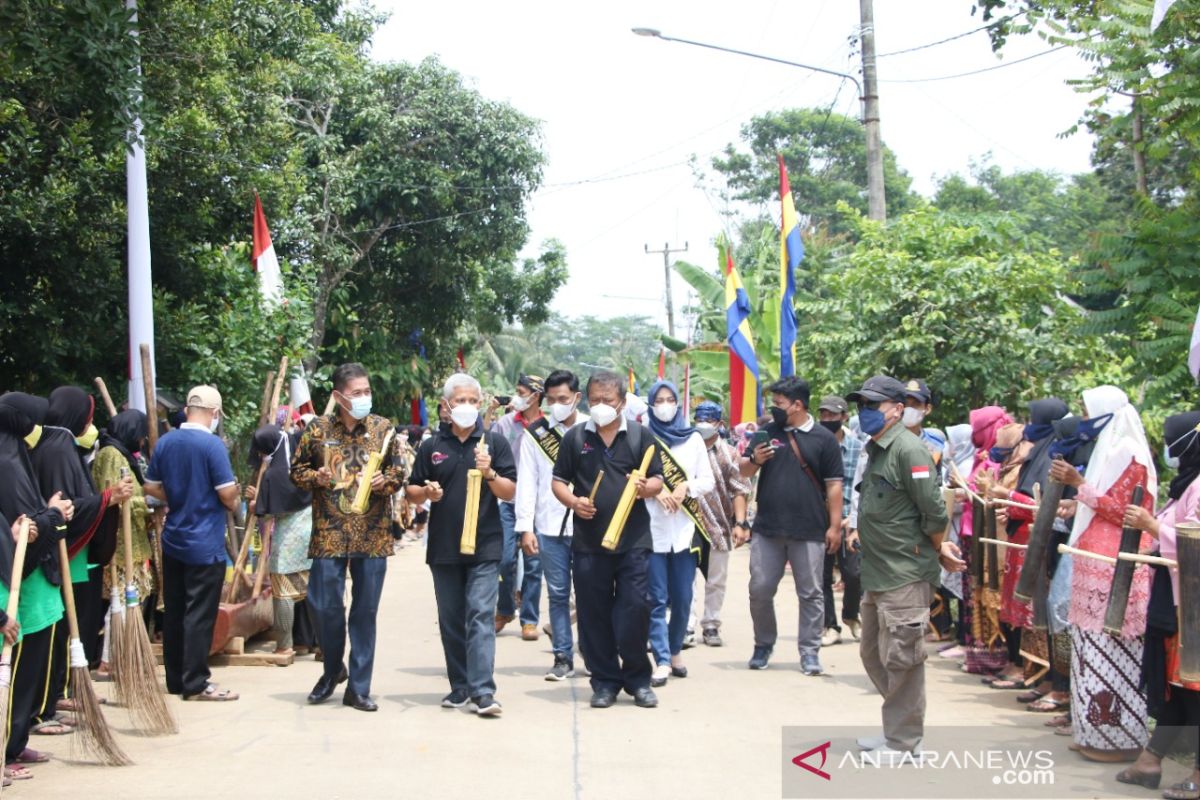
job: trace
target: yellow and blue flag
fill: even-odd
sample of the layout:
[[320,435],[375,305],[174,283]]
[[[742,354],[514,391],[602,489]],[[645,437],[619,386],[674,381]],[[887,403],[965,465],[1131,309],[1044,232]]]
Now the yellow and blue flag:
[[725,258],[725,291],[727,338],[729,349],[730,389],[730,426],[757,421],[762,412],[759,388],[759,373],[749,318],[751,311],[750,301],[734,265],[732,256],[727,247],[722,244],[721,249]]

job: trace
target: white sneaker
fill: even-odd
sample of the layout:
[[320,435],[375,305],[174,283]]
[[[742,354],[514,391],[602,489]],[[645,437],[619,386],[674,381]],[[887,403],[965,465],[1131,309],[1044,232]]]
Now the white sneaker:
[[821,640],[822,647],[838,644],[842,641],[841,632],[834,628],[827,628],[824,633]]
[[651,682],[651,687],[660,687],[666,685],[668,679],[671,673],[669,665],[664,664],[656,666],[652,673]]
[[859,642],[861,639],[861,624],[857,621],[849,621],[844,624],[846,624],[854,640]]
[[881,733],[879,735],[859,738],[855,741],[860,750],[870,751],[885,747],[887,744],[887,737]]

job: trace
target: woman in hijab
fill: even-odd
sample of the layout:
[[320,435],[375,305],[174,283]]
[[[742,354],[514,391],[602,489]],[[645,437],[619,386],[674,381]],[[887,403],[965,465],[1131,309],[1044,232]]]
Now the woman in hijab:
[[[941,569],[941,584],[938,591],[944,610],[944,624],[935,627],[935,632],[941,634],[948,633],[951,623],[950,605],[952,598],[957,600],[956,640],[940,649],[940,655],[947,658],[959,658],[964,656],[965,637],[970,629],[969,617],[966,610],[969,598],[969,583],[962,572],[951,572]],[[968,423],[948,426],[946,451],[943,457],[944,475],[950,476],[956,473],[964,476],[970,473],[974,460],[975,450],[972,440],[972,429]],[[963,507],[955,503],[948,539],[959,547],[966,559],[968,549],[962,541]]]
[[[99,492],[83,460],[95,441],[91,434],[94,402],[90,395],[76,387],[63,386],[51,392],[41,439],[31,453],[31,459],[43,497],[59,492],[73,501],[76,513],[67,528],[66,537],[81,640],[90,664],[98,664],[100,659],[100,636],[107,604],[103,594],[102,569],[112,557],[120,515],[118,506],[132,495],[133,478],[129,478]],[[45,705],[38,716],[40,724],[53,720],[57,711],[74,711],[74,700],[65,699],[67,668],[67,630],[61,626],[56,632],[52,656],[52,681]],[[61,581],[58,560],[60,554],[56,551],[44,555],[43,566],[56,583]],[[44,725],[36,732],[51,733],[53,726]]]
[[[11,392],[0,397],[0,476],[0,516],[14,522],[24,515],[35,524],[37,536],[28,548],[23,566],[24,575],[17,615],[22,638],[13,650],[5,775],[17,779],[32,777],[22,764],[46,761],[49,755],[27,748],[35,716],[40,712],[47,682],[51,646],[57,624],[61,621],[64,609],[61,591],[49,578],[42,559],[48,552],[57,555],[58,545],[73,514],[73,504],[56,493],[47,504],[37,483],[29,457],[27,441],[39,438],[48,405],[45,399]],[[58,723],[62,733],[70,729]]]
[[[1190,752],[1195,746],[1195,732],[1200,724],[1200,683],[1184,682],[1179,671],[1178,573],[1155,565],[1148,609],[1141,683],[1146,692],[1148,712],[1156,721],[1155,731],[1134,764],[1117,775],[1117,781],[1156,789],[1161,781],[1163,757],[1179,749]],[[1167,504],[1154,516],[1141,506],[1130,505],[1125,508],[1123,524],[1145,531],[1155,538],[1162,556],[1174,560],[1177,556],[1176,525],[1200,522],[1200,410],[1169,416],[1164,425],[1167,461],[1178,463],[1178,473],[1170,484]],[[1196,760],[1190,778],[1164,791],[1163,796],[1171,800],[1198,800],[1200,796],[1200,760]],[[1186,732],[1192,734],[1177,742],[1179,735]]]
[[262,531],[270,530],[270,548],[268,566],[272,587],[277,654],[296,653],[295,643],[306,653],[315,645],[305,602],[311,561],[308,556],[312,525],[311,495],[297,488],[291,481],[290,470],[291,456],[303,432],[285,433],[278,425],[266,425],[255,431],[251,448],[252,465],[256,468],[265,461],[266,466],[257,495],[253,486],[247,487],[246,494],[254,506]]
[[[652,385],[647,398],[650,406],[649,427],[658,441],[664,465],[664,488],[654,502],[647,502],[653,545],[647,568],[648,590],[652,600],[649,638],[656,664],[650,685],[663,686],[669,676],[684,678],[688,674],[680,656],[690,613],[697,562],[692,549],[697,522],[682,505],[687,498],[697,498],[715,488],[715,480],[703,438],[695,428],[686,424],[685,409],[680,407],[678,391],[671,382],[659,381]],[[670,622],[666,619],[670,606]],[[678,469],[671,469],[671,460]]]
[[[151,512],[147,505],[143,488],[144,480],[141,462],[134,454],[144,451],[148,433],[148,422],[145,413],[136,409],[129,409],[114,416],[99,437],[99,448],[91,467],[91,475],[95,486],[107,488],[117,486],[123,479],[123,472],[134,479],[130,504],[133,569],[132,577],[125,574],[125,549],[123,533],[118,532],[112,563],[116,570],[118,591],[131,583],[136,587],[143,606],[151,602],[155,588],[155,573],[151,563],[152,552],[148,532]],[[112,589],[112,570],[102,570],[103,597],[108,597]]]
[[[1072,650],[1071,675],[1073,736],[1080,754],[1092,761],[1132,760],[1147,742],[1146,705],[1135,680],[1141,668],[1150,584],[1149,569],[1141,565],[1135,570],[1121,635],[1115,636],[1102,631],[1114,567],[1094,559],[1072,558],[1069,616]],[[1103,386],[1083,392],[1087,429],[1100,430],[1085,478],[1066,462],[1054,461],[1049,472],[1053,479],[1077,489],[1078,503],[1070,537],[1071,546],[1112,557],[1118,553],[1124,516],[1136,485],[1146,489],[1141,506],[1152,510],[1158,482],[1140,419],[1124,392],[1112,386]],[[1139,548],[1148,547],[1152,538],[1144,533]]]

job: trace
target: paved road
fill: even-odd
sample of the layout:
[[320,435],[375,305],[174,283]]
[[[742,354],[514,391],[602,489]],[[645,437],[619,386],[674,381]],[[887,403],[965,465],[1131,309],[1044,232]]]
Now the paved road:
[[[542,679],[551,659],[547,638],[524,643],[511,625],[497,641],[497,696],[505,706],[502,718],[484,719],[437,705],[447,690],[430,578],[420,546],[410,547],[391,560],[383,599],[373,691],[381,710],[371,715],[341,706],[339,693],[325,705],[310,708],[303,702],[321,667],[307,657],[289,668],[244,667],[215,669],[215,680],[241,693],[240,702],[223,704],[173,702],[183,731],[172,737],[144,738],[131,735],[124,710],[112,708],[108,716],[137,765],[116,770],[71,762],[68,738],[34,737],[33,746],[51,749],[60,760],[35,767],[36,779],[14,785],[11,795],[50,798],[284,796],[332,798],[656,798],[780,798],[784,726],[808,725],[829,735],[871,734],[879,729],[879,702],[862,669],[854,642],[826,648],[821,656],[828,675],[814,679],[799,673],[794,634],[783,639],[767,672],[749,672],[744,665],[752,648],[747,600],[748,552],[739,550],[732,559],[723,648],[698,647],[685,652],[691,675],[659,690],[659,709],[638,709],[627,696],[610,710],[591,710],[586,677],[555,684]],[[935,655],[929,667],[929,725],[998,725],[1007,732],[1042,736],[1044,717],[1024,712],[1008,692],[990,691]],[[1047,737],[1065,776],[1052,796],[1103,796],[1119,787],[1109,777],[1115,768],[1085,765],[1066,750],[1066,737]],[[795,631],[797,612],[787,576],[780,595],[780,631]],[[1033,796],[1027,789],[1011,796]]]

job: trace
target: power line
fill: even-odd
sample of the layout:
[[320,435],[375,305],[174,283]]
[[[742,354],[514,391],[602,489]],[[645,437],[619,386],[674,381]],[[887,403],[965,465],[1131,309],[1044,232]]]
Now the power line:
[[876,55],[878,58],[910,53],[942,45],[974,34],[983,31],[998,27],[1027,13],[1027,11],[1023,11],[1016,14],[1005,16],[985,25],[939,40],[925,44]]
[[880,79],[880,82],[893,83],[923,83],[954,79],[972,76],[989,72],[1023,63],[1074,46],[1068,43],[1054,48],[1009,62],[1003,63],[989,67],[951,75],[912,79]]

